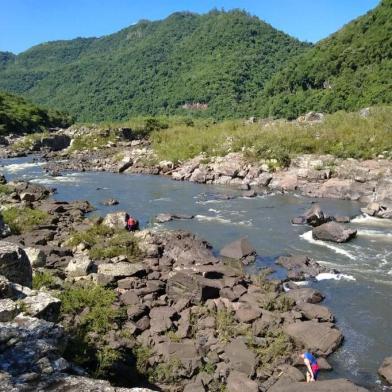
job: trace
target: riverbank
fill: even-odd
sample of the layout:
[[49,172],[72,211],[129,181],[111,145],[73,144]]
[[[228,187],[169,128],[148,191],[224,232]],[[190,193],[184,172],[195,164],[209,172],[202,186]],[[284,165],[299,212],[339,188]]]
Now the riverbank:
[[295,191],[305,196],[359,201],[365,204],[373,203],[366,211],[369,215],[387,218],[392,216],[392,183],[391,136],[392,110],[389,106],[364,109],[357,113],[338,112],[330,116],[312,112],[293,121],[251,119],[217,123],[205,120],[192,121],[184,118],[140,119],[131,120],[126,124],[109,124],[105,126],[76,126],[50,133],[29,135],[23,138],[8,138],[4,143],[3,156],[18,156],[33,152],[41,152],[48,161],[47,170],[55,176],[66,170],[77,171],[101,171],[163,175],[168,176],[176,180],[207,184],[227,185],[243,189],[249,197],[264,191],[291,192]]
[[[245,383],[249,390],[255,390],[256,384],[264,390],[286,390],[284,385],[303,378],[293,365],[298,365],[296,352],[304,343],[322,355],[329,354],[340,344],[342,334],[331,324],[332,316],[323,306],[307,302],[318,302],[323,297],[313,289],[303,289],[291,284],[291,291],[286,295],[281,282],[266,281],[264,275],[254,276],[243,275],[237,264],[226,265],[212,253],[210,246],[199,238],[187,233],[143,231],[136,235],[138,251],[121,256],[123,240],[128,244],[132,237],[118,239],[112,244],[114,226],[106,228],[101,223],[83,219],[83,212],[90,210],[86,203],[69,204],[58,202],[52,203],[47,199],[48,193],[44,188],[35,185],[31,188],[19,185],[23,191],[9,192],[3,197],[16,207],[31,202],[33,209],[45,209],[51,220],[31,231],[7,237],[6,241],[40,248],[47,257],[43,264],[42,255],[32,262],[36,283],[42,285],[40,292],[62,299],[68,312],[62,309],[60,316],[64,326],[96,326],[88,340],[89,344],[96,344],[94,351],[104,353],[104,363],[99,367],[102,371],[111,369],[109,361],[122,362],[110,355],[113,349],[127,356],[127,364],[132,357],[149,377],[160,385],[186,383],[187,388],[217,388],[226,383],[230,391],[239,383]],[[59,308],[58,300],[51,300],[48,313],[47,303],[39,303],[32,311],[29,299],[20,308],[14,306],[13,318],[16,313],[23,311],[40,320],[53,316]],[[31,385],[61,377],[52,362],[53,373],[46,372],[26,381],[26,370],[15,367],[11,381],[19,380]],[[92,282],[98,282],[105,288],[97,294],[103,300],[98,302],[94,297],[83,297],[92,289],[87,285],[87,292],[76,282]],[[114,313],[105,314],[96,325],[96,318],[108,305],[107,301],[113,301]],[[115,213],[102,223],[111,226],[124,220]],[[338,380],[334,390],[351,390],[347,383]],[[49,226],[55,221],[63,222],[69,231]],[[20,325],[16,327],[10,320],[7,325],[15,333],[22,333]],[[62,361],[64,375],[76,369]],[[37,298],[37,292],[29,293],[25,298]],[[46,353],[38,359],[46,363],[48,358]],[[140,347],[140,341],[153,351],[148,353],[145,346]],[[15,316],[20,324],[24,316],[19,315]],[[50,356],[49,361],[58,361],[58,357]],[[325,339],[318,339],[320,333]],[[29,286],[28,282],[18,282]],[[75,238],[74,230],[79,231]],[[283,369],[283,375],[277,377]],[[129,364],[126,369],[129,375]]]

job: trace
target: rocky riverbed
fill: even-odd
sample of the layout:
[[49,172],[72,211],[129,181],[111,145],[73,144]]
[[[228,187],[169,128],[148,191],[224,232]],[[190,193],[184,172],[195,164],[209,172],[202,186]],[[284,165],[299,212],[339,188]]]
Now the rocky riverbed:
[[[24,182],[3,183],[2,208],[5,221],[1,222],[0,260],[1,288],[0,313],[0,344],[2,390],[125,390],[91,378],[88,374],[103,374],[112,382],[125,388],[150,381],[152,390],[205,391],[295,391],[301,389],[316,391],[365,391],[346,380],[328,380],[306,387],[298,355],[305,346],[318,354],[323,370],[331,368],[325,358],[339,347],[344,337],[334,323],[334,315],[322,304],[323,294],[314,289],[297,286],[295,282],[329,270],[307,257],[284,257],[277,262],[290,272],[284,281],[267,279],[268,271],[253,275],[244,272],[240,259],[252,252],[241,243],[228,246],[224,254],[230,258],[217,257],[207,242],[191,233],[180,231],[144,230],[131,235],[124,231],[124,212],[108,214],[104,219],[84,217],[92,209],[88,202],[59,202],[50,198],[50,190],[38,185]],[[86,347],[84,362],[74,355],[75,344],[81,336]],[[102,300],[108,295],[111,302],[99,308],[97,298],[83,297],[96,291]],[[18,209],[33,220],[21,220],[20,216],[7,214],[10,209]],[[385,362],[380,372],[387,378],[389,362]],[[111,311],[107,314],[103,311],[109,304]],[[104,320],[97,315],[106,314]]]

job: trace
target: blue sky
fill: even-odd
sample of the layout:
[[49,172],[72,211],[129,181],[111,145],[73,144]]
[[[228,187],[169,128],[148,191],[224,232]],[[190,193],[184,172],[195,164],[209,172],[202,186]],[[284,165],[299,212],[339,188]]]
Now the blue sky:
[[367,12],[378,4],[380,0],[212,0],[191,0],[185,1],[171,0],[28,0],[0,0],[0,51],[10,51],[17,53],[39,43],[53,40],[106,35],[115,32],[136,22],[141,19],[155,20],[164,18],[173,12],[187,10],[201,13],[206,12],[213,8],[223,9],[241,8],[261,18],[275,27],[303,40],[315,42],[329,35],[351,20]]

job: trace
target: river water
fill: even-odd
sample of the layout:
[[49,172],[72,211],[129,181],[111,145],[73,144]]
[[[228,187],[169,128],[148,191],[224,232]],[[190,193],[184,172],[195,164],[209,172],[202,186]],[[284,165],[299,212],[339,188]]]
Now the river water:
[[[305,254],[324,264],[340,271],[342,275],[328,275],[307,283],[323,292],[326,296],[324,303],[336,316],[338,325],[345,337],[344,345],[328,359],[335,370],[328,374],[323,373],[322,378],[345,377],[372,390],[390,390],[377,378],[377,370],[384,358],[392,354],[392,221],[383,220],[361,216],[359,203],[336,200],[318,199],[322,209],[330,214],[349,215],[355,218],[350,225],[358,230],[358,237],[348,244],[335,244],[312,240],[311,233],[308,227],[291,225],[289,220],[305,211],[314,199],[306,198],[295,194],[287,195],[273,194],[250,199],[241,197],[241,192],[223,187],[193,184],[186,182],[176,182],[164,177],[139,175],[124,175],[108,173],[68,173],[60,177],[47,177],[42,168],[43,164],[28,158],[0,160],[0,168],[9,180],[20,178],[56,188],[55,199],[68,201],[80,199],[89,200],[97,209],[95,213],[103,215],[114,210],[125,210],[139,219],[142,227],[154,226],[153,217],[162,212],[193,214],[196,219],[167,222],[163,227],[189,230],[198,234],[209,241],[217,252],[225,244],[240,237],[247,237],[260,254],[253,269],[265,266],[273,266],[276,258],[284,254]],[[108,198],[116,198],[121,203],[117,206],[109,207],[101,205],[101,201]],[[235,196],[228,201],[225,196]]]

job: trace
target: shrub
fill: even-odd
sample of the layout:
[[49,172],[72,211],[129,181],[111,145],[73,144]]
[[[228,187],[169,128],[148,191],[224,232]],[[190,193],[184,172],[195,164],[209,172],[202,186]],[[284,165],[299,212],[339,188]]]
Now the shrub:
[[95,376],[101,377],[107,373],[115,362],[121,358],[121,352],[117,352],[108,346],[104,338],[105,334],[113,329],[114,324],[121,321],[124,316],[121,310],[112,306],[116,298],[114,291],[100,286],[89,284],[85,286],[68,286],[59,296],[62,302],[61,307],[62,322],[69,334],[70,338],[65,351],[65,357],[78,364],[89,367]]
[[140,345],[138,346],[137,346],[133,349],[133,353],[136,359],[136,365],[137,369],[140,374],[147,374],[147,370],[149,362],[149,360],[153,353],[151,349],[152,348],[150,348],[146,346]]
[[38,290],[44,287],[50,288],[55,282],[53,275],[47,272],[35,272],[33,276],[32,285],[33,289]]
[[89,254],[92,259],[102,259],[111,258],[122,255],[126,256],[130,259],[137,259],[141,254],[137,240],[133,234],[123,230],[115,230],[101,224],[97,224],[84,231],[73,233],[68,241],[69,246],[76,246],[83,242],[87,244],[89,248]]
[[154,382],[170,384],[177,382],[181,378],[179,373],[183,367],[181,362],[177,357],[172,357],[166,362],[160,363],[151,371],[150,378],[151,381]]

